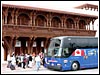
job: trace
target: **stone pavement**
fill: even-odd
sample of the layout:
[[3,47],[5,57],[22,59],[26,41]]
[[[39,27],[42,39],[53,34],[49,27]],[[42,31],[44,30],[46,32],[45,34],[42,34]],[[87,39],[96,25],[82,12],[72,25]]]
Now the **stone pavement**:
[[[27,72],[30,71],[36,71],[36,68],[34,64],[32,68],[26,68],[24,69],[21,67],[14,66],[17,68],[14,70],[9,69],[11,68],[7,68],[7,62],[2,64],[1,65],[1,74],[3,74],[7,73],[5,74],[10,73],[15,73],[13,72],[17,73],[15,72],[19,73],[17,72],[23,72],[23,73],[27,71]],[[40,70],[46,70],[46,68],[45,67],[41,65]]]

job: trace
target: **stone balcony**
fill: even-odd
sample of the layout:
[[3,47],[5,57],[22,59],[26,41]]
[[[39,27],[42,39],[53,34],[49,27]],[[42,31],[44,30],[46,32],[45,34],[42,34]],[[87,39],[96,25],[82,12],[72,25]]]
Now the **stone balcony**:
[[41,37],[47,37],[62,36],[95,36],[96,32],[96,30],[92,30],[80,29],[74,29],[70,28],[72,29],[67,28],[63,28],[51,27],[46,27],[36,26],[22,25],[15,25],[9,24],[5,24],[3,25],[2,26],[2,35],[5,36],[11,36],[26,37],[34,37],[32,36]]

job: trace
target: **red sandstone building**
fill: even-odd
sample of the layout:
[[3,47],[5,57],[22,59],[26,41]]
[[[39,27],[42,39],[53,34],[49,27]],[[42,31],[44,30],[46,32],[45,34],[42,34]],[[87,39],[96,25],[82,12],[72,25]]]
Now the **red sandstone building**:
[[85,4],[81,5],[74,8],[80,9],[90,10],[89,9],[91,10],[98,11],[98,6],[97,5],[89,4]]
[[[50,39],[51,38],[57,36],[95,36],[96,32],[96,30],[94,30],[94,23],[98,16],[93,15],[83,14],[71,12],[55,10],[41,8],[29,7],[25,6],[21,6],[13,5],[3,4],[2,7],[2,42],[3,42],[2,44],[4,48],[4,60],[8,59],[7,58],[7,53],[10,52],[10,53],[15,52],[15,54],[26,53],[30,53],[28,54],[35,52],[36,54],[41,51],[44,51],[44,49],[47,49]],[[92,30],[90,30],[90,22],[92,22]]]

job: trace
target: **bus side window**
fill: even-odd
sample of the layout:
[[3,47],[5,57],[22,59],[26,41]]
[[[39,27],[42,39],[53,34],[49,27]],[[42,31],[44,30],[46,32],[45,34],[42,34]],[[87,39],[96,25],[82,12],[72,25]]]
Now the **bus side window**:
[[63,56],[65,56],[66,57],[69,53],[67,48],[66,48],[64,49],[63,50]]
[[68,55],[67,54],[65,50],[64,52],[64,56]]

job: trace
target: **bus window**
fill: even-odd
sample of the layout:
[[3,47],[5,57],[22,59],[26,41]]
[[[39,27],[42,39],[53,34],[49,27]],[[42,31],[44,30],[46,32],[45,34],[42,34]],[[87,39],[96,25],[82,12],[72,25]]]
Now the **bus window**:
[[64,48],[62,51],[62,56],[65,57],[69,57],[72,53],[74,50],[75,49],[68,48]]
[[60,49],[61,40],[57,39],[52,39],[50,43],[50,45],[48,49],[48,56],[59,56],[59,51],[60,53],[59,47]]
[[54,54],[53,56],[58,56],[59,50],[59,48],[56,48],[53,50]]

